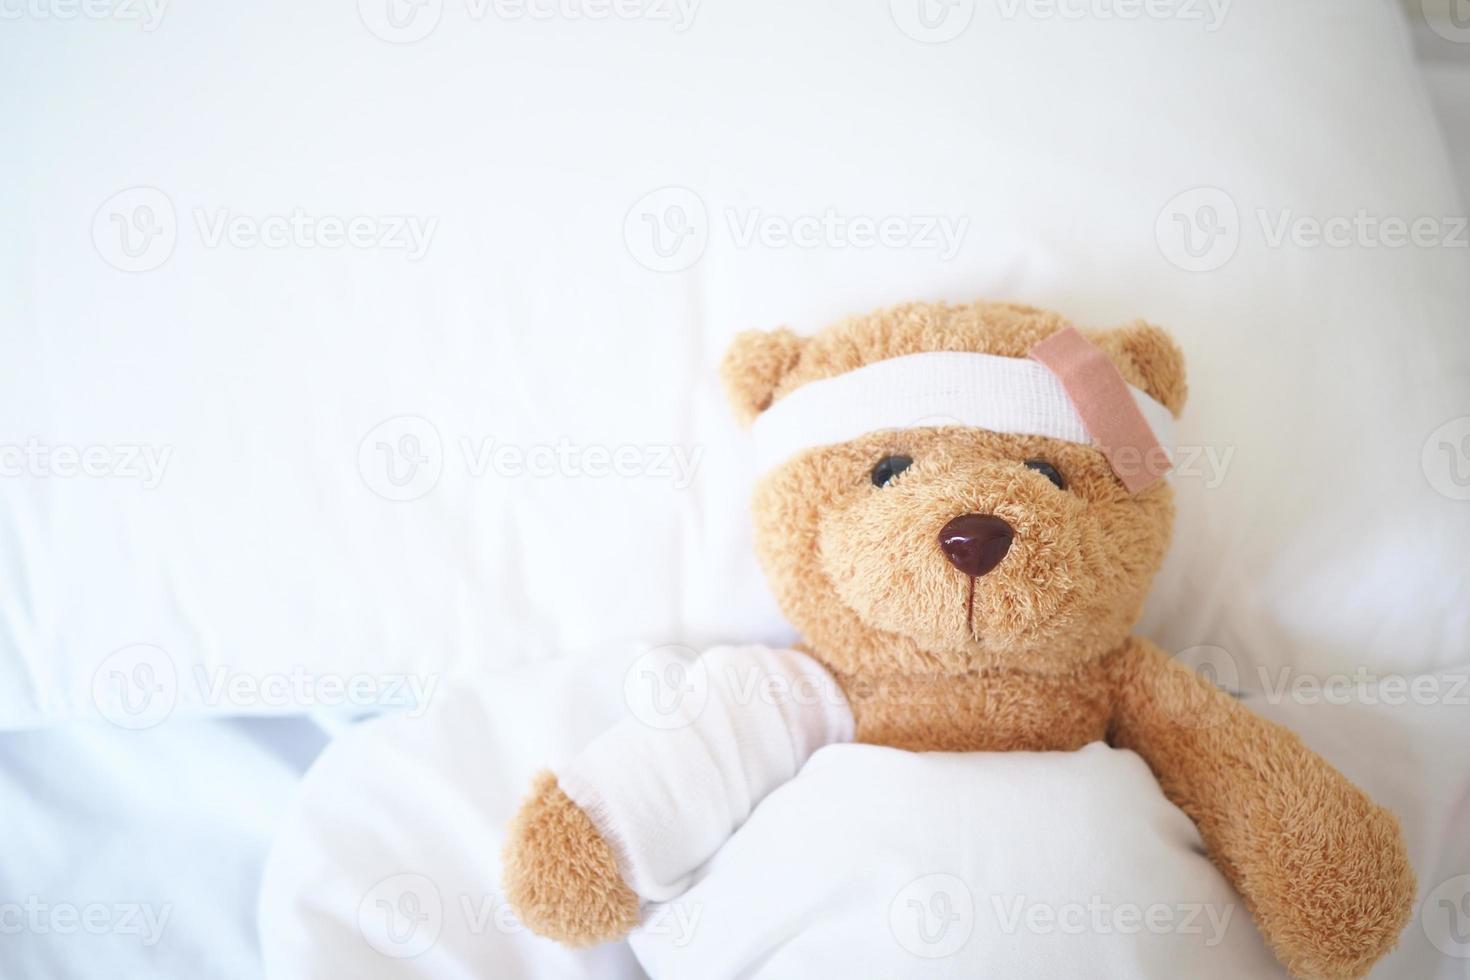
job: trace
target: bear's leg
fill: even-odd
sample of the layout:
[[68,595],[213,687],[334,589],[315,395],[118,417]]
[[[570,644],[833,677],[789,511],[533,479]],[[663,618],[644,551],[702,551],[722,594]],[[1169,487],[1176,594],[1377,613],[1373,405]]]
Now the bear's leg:
[[1395,944],[1410,914],[1416,888],[1398,822],[1287,730],[1257,716],[1223,692],[1147,643],[1134,639],[1110,657],[1115,709],[1108,741],[1137,752],[1151,768],[1166,795],[1194,820],[1215,862],[1243,896],[1267,942],[1295,977],[1359,978]]

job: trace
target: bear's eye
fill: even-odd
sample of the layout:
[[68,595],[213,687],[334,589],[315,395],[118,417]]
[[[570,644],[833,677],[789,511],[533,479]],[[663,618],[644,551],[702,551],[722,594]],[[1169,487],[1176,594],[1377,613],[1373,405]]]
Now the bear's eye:
[[1048,461],[1041,459],[1028,459],[1024,464],[1027,468],[1035,471],[1046,477],[1059,489],[1065,489],[1065,481],[1057,469]]
[[899,455],[884,457],[873,469],[871,473],[871,480],[875,486],[882,487],[909,467],[913,461],[910,457]]

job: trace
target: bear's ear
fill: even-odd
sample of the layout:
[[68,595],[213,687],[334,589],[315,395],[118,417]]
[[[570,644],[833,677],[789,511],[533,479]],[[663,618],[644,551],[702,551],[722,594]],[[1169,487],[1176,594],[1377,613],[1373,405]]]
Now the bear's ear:
[[1140,320],[1109,332],[1102,339],[1101,346],[1131,366],[1144,391],[1166,407],[1174,417],[1179,418],[1187,398],[1187,386],[1184,358],[1181,350],[1171,336],[1161,328]]
[[724,356],[721,367],[721,375],[727,396],[738,419],[743,424],[748,424],[771,404],[776,388],[799,361],[805,342],[803,338],[784,327],[771,331],[745,331],[736,336]]

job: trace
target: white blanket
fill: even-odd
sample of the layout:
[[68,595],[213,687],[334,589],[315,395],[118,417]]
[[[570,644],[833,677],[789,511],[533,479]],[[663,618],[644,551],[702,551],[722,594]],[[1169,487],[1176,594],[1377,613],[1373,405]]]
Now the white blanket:
[[[260,916],[268,974],[277,978],[380,977],[610,978],[665,977],[1087,976],[1144,978],[1282,976],[1237,897],[1203,854],[1194,827],[1161,793],[1137,756],[1096,744],[1074,753],[916,754],[856,744],[824,748],[793,780],[767,798],[678,900],[653,908],[632,942],[578,954],[528,934],[512,917],[499,890],[499,854],[505,824],[536,767],[563,761],[622,713],[622,677],[638,651],[572,658],[448,693],[423,718],[395,717],[370,723],[336,741],[306,779],[302,799],[278,841],[265,875]],[[1437,703],[1303,704],[1301,696],[1257,708],[1288,724],[1403,820],[1423,897],[1434,898],[1375,976],[1457,977],[1470,953],[1440,919],[1470,863],[1464,800],[1470,799],[1470,719],[1444,683]]]
[[1234,891],[1204,855],[1193,823],[1165,800],[1139,757],[1096,743],[1072,753],[917,754],[858,744],[821,749],[797,778],[767,798],[744,827],[706,867],[705,877],[669,908],[656,908],[632,946],[651,977],[1099,977],[1225,978],[1283,976]]

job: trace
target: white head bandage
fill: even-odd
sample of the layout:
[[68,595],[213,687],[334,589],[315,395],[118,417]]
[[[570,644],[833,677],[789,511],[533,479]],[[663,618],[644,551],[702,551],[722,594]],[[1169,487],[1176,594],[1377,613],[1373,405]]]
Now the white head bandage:
[[[1043,436],[1088,445],[1100,444],[1089,432],[1089,419],[1097,429],[1098,413],[1091,404],[1081,412],[1067,392],[1076,387],[1037,360],[966,352],[927,352],[874,362],[849,372],[803,385],[779,400],[757,418],[752,428],[759,467],[763,473],[805,450],[844,442],[878,431],[961,425],[1004,434]],[[1157,445],[1171,445],[1172,416],[1167,408],[1142,391],[1121,383],[1118,392],[1125,391]],[[1133,490],[1158,478],[1131,481],[1110,454],[1113,468]],[[1075,334],[1075,342],[1088,343]]]

